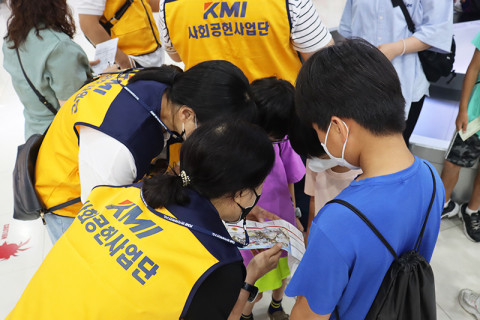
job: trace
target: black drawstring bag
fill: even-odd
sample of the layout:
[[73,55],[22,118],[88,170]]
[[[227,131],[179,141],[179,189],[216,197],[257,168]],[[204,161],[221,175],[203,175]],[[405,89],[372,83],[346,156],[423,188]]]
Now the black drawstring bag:
[[[426,260],[419,252],[420,247],[430,212],[434,201],[436,190],[436,183],[434,175],[431,168],[427,165],[432,175],[433,181],[433,192],[426,216],[419,236],[417,239],[414,249],[407,252],[398,257],[395,251],[387,241],[369,220],[359,210],[349,203],[340,199],[334,199],[326,203],[338,203],[344,205],[360,217],[376,235],[395,258],[385,276],[374,300],[365,319],[370,320],[436,320],[436,309],[435,288],[433,271],[430,265]],[[335,309],[336,319],[340,319],[337,308]]]

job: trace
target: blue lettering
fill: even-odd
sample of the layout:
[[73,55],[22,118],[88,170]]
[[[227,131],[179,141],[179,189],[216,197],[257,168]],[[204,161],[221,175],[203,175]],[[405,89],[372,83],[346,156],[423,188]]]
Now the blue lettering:
[[242,1],[242,6],[241,17],[245,17],[246,13],[247,6],[247,2],[245,0],[243,3]]
[[[246,1],[239,2],[241,1],[235,1],[230,7],[228,2],[206,2],[204,5],[206,9],[208,5],[208,9],[204,12],[203,19],[208,19],[209,15],[213,18],[224,18],[225,16],[230,17],[246,17],[247,3]],[[220,11],[218,15],[215,10],[220,3]]]
[[[139,238],[143,238],[154,234],[164,230],[160,227],[155,225],[154,221],[143,219],[137,219],[139,215],[143,212],[140,207],[133,205],[123,206],[109,205],[105,207],[108,209],[114,209],[118,210],[112,215],[120,222],[124,221],[123,222],[124,225],[135,225],[129,229]],[[133,208],[130,211],[126,212],[121,216],[124,211],[129,208]],[[150,229],[150,227],[154,227]]]
[[222,18],[226,15],[225,14],[229,17],[231,17],[233,15],[234,17],[238,17],[240,9],[240,2],[234,2],[231,7],[229,7],[227,2],[221,2],[220,14],[220,18]]
[[208,19],[208,15],[211,14],[213,18],[218,18],[218,16],[216,12],[214,10],[218,5],[220,3],[216,2],[211,5],[210,6],[207,11],[204,12],[203,20],[204,19]]

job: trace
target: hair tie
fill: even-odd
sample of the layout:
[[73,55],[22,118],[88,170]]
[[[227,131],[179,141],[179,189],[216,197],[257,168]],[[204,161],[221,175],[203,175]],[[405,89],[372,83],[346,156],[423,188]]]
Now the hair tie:
[[190,178],[183,169],[180,173],[180,176],[182,180],[182,183],[183,187],[187,187],[191,182]]

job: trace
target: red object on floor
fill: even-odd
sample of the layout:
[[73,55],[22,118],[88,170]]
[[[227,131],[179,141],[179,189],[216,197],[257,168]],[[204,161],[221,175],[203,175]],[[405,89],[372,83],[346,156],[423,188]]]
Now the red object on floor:
[[5,241],[4,242],[0,247],[0,261],[10,259],[10,257],[15,256],[21,251],[24,251],[30,249],[28,248],[22,248],[24,245],[28,243],[30,239],[28,239],[28,240],[19,244],[12,243],[10,244]]

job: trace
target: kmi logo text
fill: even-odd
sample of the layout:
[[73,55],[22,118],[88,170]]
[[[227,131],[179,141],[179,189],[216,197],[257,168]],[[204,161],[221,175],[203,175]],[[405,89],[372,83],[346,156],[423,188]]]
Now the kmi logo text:
[[226,16],[229,17],[245,17],[246,14],[247,4],[246,0],[241,2],[234,2],[231,6],[226,2],[208,2],[204,3],[204,12],[203,19],[208,19],[209,14],[214,18],[222,18]]

